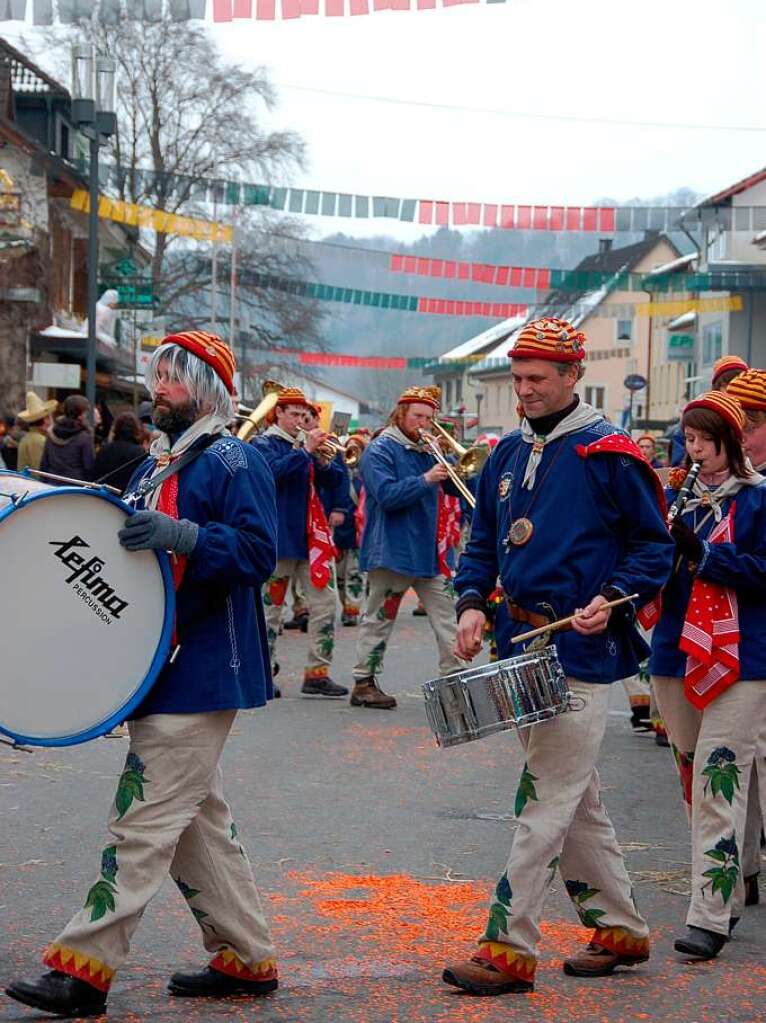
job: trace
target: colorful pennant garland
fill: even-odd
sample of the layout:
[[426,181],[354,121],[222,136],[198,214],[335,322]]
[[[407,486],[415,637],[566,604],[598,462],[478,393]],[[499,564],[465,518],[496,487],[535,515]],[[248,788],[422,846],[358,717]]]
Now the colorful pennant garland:
[[432,226],[490,228],[517,230],[611,234],[616,232],[677,231],[681,223],[687,228],[699,227],[732,231],[766,230],[766,206],[720,207],[575,206],[559,205],[490,204],[475,202],[454,202],[363,195],[284,187],[174,174],[160,174],[141,168],[113,165],[100,165],[100,185],[120,188],[129,177],[139,191],[221,205],[264,206],[294,214],[352,219],[386,219]]
[[607,285],[618,291],[654,292],[669,291],[679,292],[722,291],[757,288],[766,290],[766,271],[730,269],[704,273],[682,272],[649,276],[641,273],[567,270],[554,268],[524,267],[461,261],[397,254],[389,254],[389,268],[390,272],[435,278],[464,280],[484,284],[545,291],[551,290],[584,292],[596,290]]
[[[122,19],[152,23],[161,21],[165,15],[175,21],[204,20],[210,6],[214,22],[230,22],[234,20],[291,20],[306,16],[324,15],[328,17],[356,16],[385,11],[420,11],[447,8],[468,4],[504,4],[505,0],[398,0],[325,0],[320,4],[319,0],[252,0],[212,0],[212,6],[203,0],[127,0],[126,4],[117,0],[58,0],[54,8],[53,0],[31,0],[34,25],[52,25],[56,19],[63,24],[93,21],[106,25],[115,25]],[[0,0],[0,21],[25,21],[28,0]]]
[[454,300],[388,293],[286,278],[258,272],[243,271],[239,280],[260,288],[283,291],[304,298],[345,303],[383,309],[452,316],[475,316],[499,319],[505,319],[527,315],[529,308],[526,304]]
[[[529,316],[544,311],[551,315],[550,307],[543,305],[536,307],[523,304],[453,300],[386,293],[286,278],[258,272],[243,271],[239,281],[260,288],[282,291],[304,298],[345,303],[383,309],[429,314],[507,319]],[[689,311],[705,312],[743,309],[743,301],[741,295],[727,298],[705,299],[688,299],[666,303],[645,302],[612,304],[602,303],[596,306],[586,303],[576,303],[565,312],[568,319],[577,319],[587,315],[626,318],[636,315],[658,318],[677,315]]]
[[[159,233],[165,233],[191,237],[201,240],[222,243],[231,243],[233,236],[233,228],[228,225],[192,217],[168,213],[151,207],[101,196],[99,196],[98,217],[134,226],[149,228]],[[90,194],[84,190],[74,190],[70,203],[71,208],[87,213],[90,209]]]

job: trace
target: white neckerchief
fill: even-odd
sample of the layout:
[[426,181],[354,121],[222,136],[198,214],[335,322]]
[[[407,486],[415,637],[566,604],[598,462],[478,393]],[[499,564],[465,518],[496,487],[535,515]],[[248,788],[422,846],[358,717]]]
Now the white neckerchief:
[[[209,413],[199,418],[172,444],[167,434],[160,432],[153,440],[150,447],[150,455],[156,459],[156,463],[148,478],[152,478],[168,466],[168,456],[171,463],[182,454],[203,435],[225,434],[230,417],[223,417],[214,413]],[[156,510],[162,486],[151,491],[145,498],[145,503],[148,508]]]
[[293,446],[298,446],[299,442],[297,437],[294,437],[276,424],[271,424],[264,433],[264,436],[273,436],[286,441]]
[[745,478],[730,476],[713,491],[704,483],[698,477],[694,484],[692,496],[684,506],[684,512],[694,512],[698,507],[709,508],[717,524],[722,518],[722,510],[721,506],[726,499],[734,496],[742,489],[747,486],[754,486],[764,481],[764,477],[756,472],[752,476]]
[[580,401],[575,409],[555,426],[553,430],[546,436],[535,435],[532,427],[526,417],[521,422],[521,432],[523,441],[532,445],[532,451],[527,462],[522,487],[531,490],[534,486],[538,467],[542,459],[544,446],[561,437],[589,426],[595,422],[603,419],[603,415],[590,405]]
[[399,444],[410,450],[421,452],[426,450],[424,444],[418,441],[414,441],[410,438],[397,426],[393,425],[389,425],[382,431],[381,436],[386,436],[390,437]]

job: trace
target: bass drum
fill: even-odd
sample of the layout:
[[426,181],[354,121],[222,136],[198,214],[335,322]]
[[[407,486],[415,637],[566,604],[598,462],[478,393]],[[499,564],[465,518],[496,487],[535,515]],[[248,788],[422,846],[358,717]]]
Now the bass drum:
[[3,649],[0,676],[0,731],[20,744],[60,747],[84,742],[107,732],[129,716],[153,685],[168,657],[174,618],[174,593],[169,561],[164,552],[129,552],[120,546],[117,534],[132,509],[103,488],[51,486],[21,474],[0,472],[0,565],[2,569],[2,595],[0,599],[0,640]]

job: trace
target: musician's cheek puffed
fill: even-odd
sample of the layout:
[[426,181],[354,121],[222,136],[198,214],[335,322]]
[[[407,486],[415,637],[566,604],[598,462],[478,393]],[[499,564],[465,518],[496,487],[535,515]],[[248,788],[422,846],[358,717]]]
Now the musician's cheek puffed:
[[471,535],[455,579],[460,619],[484,608],[500,577],[505,596],[494,621],[500,658],[522,653],[510,640],[535,625],[581,611],[574,628],[552,634],[559,658],[581,708],[520,732],[527,756],[516,799],[517,828],[508,864],[491,899],[486,926],[474,957],[447,967],[443,979],[475,995],[531,990],[534,981],[540,917],[552,877],[558,869],[580,920],[593,930],[591,945],[565,963],[565,973],[596,977],[649,958],[648,928],[631,898],[631,885],[614,832],[601,799],[596,764],[607,720],[609,683],[634,674],[648,650],[635,629],[631,603],[603,612],[601,604],[636,592],[639,606],[655,597],[671,571],[673,546],[664,519],[664,505],[659,482],[634,443],[573,394],[585,337],[564,321],[547,319],[526,325],[511,353],[515,384],[530,407],[521,429],[501,439],[480,477]]

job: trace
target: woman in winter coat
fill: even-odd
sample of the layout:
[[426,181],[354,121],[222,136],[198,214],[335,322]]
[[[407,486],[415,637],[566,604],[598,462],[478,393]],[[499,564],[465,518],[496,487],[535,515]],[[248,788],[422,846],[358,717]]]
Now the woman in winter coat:
[[64,415],[56,420],[48,435],[43,453],[40,467],[41,471],[73,479],[87,481],[92,478],[95,457],[93,435],[86,420],[91,404],[81,395],[71,395],[64,401]]
[[146,454],[141,442],[142,430],[140,422],[132,412],[124,412],[117,416],[114,422],[111,439],[104,444],[96,457],[93,475],[94,481],[101,481],[123,492],[140,462]]

